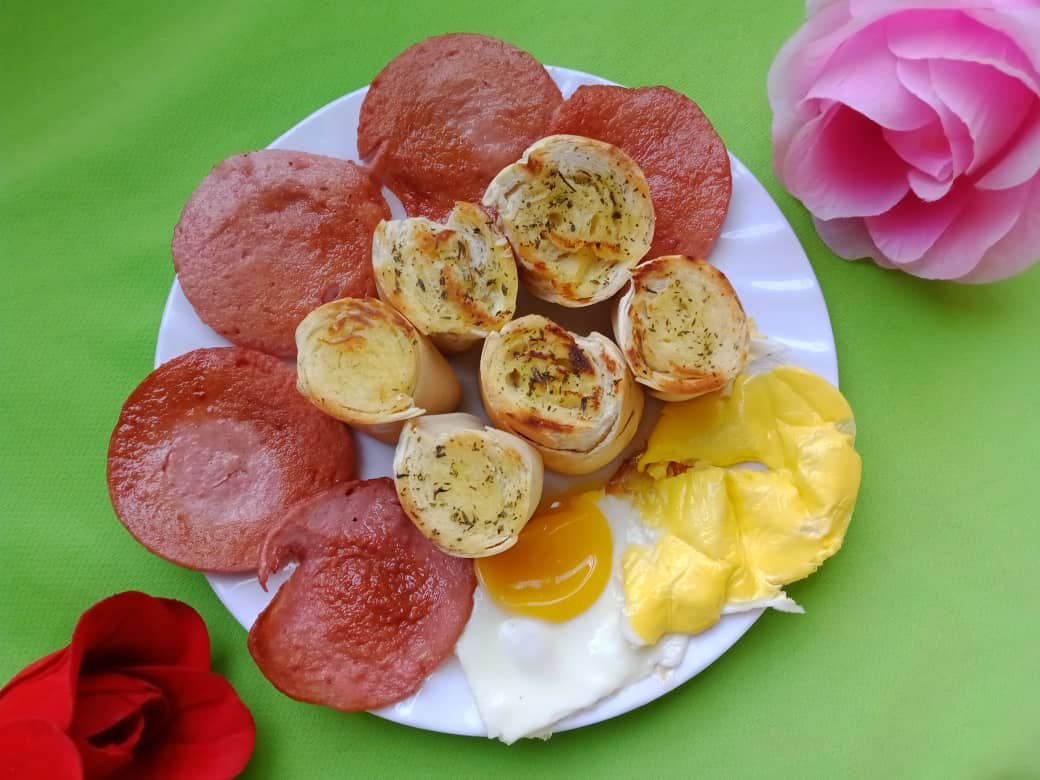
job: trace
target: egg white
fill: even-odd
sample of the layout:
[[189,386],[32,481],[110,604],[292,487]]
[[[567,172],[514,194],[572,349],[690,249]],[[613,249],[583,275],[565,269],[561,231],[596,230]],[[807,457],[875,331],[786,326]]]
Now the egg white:
[[473,613],[455,649],[489,736],[510,743],[525,737],[548,737],[559,720],[595,704],[618,689],[656,672],[666,676],[682,659],[690,638],[671,634],[652,646],[644,644],[633,632],[626,618],[620,559],[629,543],[650,544],[655,534],[641,523],[637,510],[626,500],[606,495],[597,502],[610,527],[612,538],[612,573],[605,590],[591,607],[570,621],[555,623],[509,612],[498,605],[481,584],[475,592]]

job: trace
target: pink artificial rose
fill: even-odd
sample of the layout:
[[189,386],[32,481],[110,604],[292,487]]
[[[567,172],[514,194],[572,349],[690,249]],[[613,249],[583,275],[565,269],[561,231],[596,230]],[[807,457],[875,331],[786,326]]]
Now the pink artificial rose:
[[768,90],[773,113],[774,170],[778,180],[810,210],[822,239],[843,258],[871,257],[882,267],[895,268],[920,277],[978,283],[1010,277],[1035,264],[1040,251],[1040,0],[809,0],[808,21],[782,48],[769,73]]

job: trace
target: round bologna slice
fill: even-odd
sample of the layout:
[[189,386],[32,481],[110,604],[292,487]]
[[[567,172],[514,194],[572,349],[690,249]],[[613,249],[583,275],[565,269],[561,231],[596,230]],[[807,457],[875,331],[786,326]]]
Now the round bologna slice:
[[529,54],[505,42],[477,34],[450,34],[424,39],[394,58],[373,81],[362,106],[358,131],[358,150],[362,157],[371,159],[372,170],[401,200],[409,214],[443,219],[457,200],[478,202],[491,179],[504,167],[516,160],[527,146],[544,135],[552,114],[562,101],[561,93],[544,68]]
[[180,356],[156,368],[127,399],[111,438],[108,456],[108,486],[116,514],[135,538],[155,554],[187,568],[214,571],[246,571],[256,569],[262,541],[291,505],[354,476],[355,457],[349,431],[338,422],[318,411],[295,391],[295,372],[282,361],[254,350],[234,347],[199,349]]
[[299,564],[258,618],[249,632],[249,650],[262,672],[280,690],[290,697],[347,711],[374,709],[414,694],[426,677],[450,655],[471,613],[476,580],[471,561],[443,554],[413,526],[401,508],[391,479],[381,478],[336,487],[298,505],[265,541],[258,578],[265,587],[268,576],[293,558]]
[[585,85],[580,87],[555,115],[550,132],[582,135],[608,142],[627,152],[641,168],[649,183],[656,217],[654,239],[648,257],[677,254],[705,258],[717,239],[728,209],[732,186],[729,158],[723,141],[696,103],[680,93],[663,86],[630,89],[614,86]]
[[352,162],[303,152],[264,150],[230,157],[215,167],[188,200],[174,233],[172,245],[173,260],[183,291],[203,321],[234,343],[282,357],[295,357],[295,327],[312,309],[337,298],[376,296],[371,266],[371,240],[376,224],[391,215],[378,187],[365,170]]

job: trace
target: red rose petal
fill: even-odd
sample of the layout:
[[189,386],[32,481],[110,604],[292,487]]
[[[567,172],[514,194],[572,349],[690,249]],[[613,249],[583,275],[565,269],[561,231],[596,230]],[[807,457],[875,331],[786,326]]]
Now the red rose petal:
[[38,660],[21,671],[0,692],[0,722],[36,718],[51,721],[66,729],[72,720],[74,692],[82,665],[88,670],[114,665],[125,667],[141,664],[184,666],[208,670],[210,665],[208,632],[200,616],[190,606],[174,600],[157,598],[138,592],[125,592],[107,598],[86,611],[79,619],[69,646]]
[[256,735],[252,717],[226,680],[209,671],[209,642],[205,624],[191,606],[130,591],[106,599],[82,614],[69,646],[29,665],[0,691],[0,777],[53,778],[108,776],[114,772],[136,778],[228,778],[237,775],[249,760]]
[[117,594],[102,601],[84,613],[76,627],[69,650],[82,652],[84,666],[88,668],[116,665],[124,668],[138,664],[186,666],[206,670],[210,667],[209,637],[204,622],[194,609],[179,601],[153,597],[143,593],[131,591]]
[[144,666],[134,669],[134,674],[146,679],[165,693],[168,711],[161,735],[152,742],[147,728],[133,766],[133,777],[138,780],[223,780],[239,775],[249,761],[255,743],[255,726],[251,715],[226,679],[214,673],[181,667]]
[[0,726],[0,777],[22,780],[55,780],[78,779],[84,776],[79,754],[72,740],[55,724],[47,721],[33,719],[10,722]]
[[71,720],[73,708],[75,678],[78,673],[79,658],[70,654],[68,648],[63,648],[31,664],[16,675],[0,692],[0,724],[17,720],[34,719],[46,720],[65,728]]
[[103,776],[130,764],[134,759],[134,752],[147,726],[165,718],[166,708],[163,691],[148,681],[135,676],[116,672],[85,675],[78,686],[74,719],[67,733],[78,743],[88,776]]

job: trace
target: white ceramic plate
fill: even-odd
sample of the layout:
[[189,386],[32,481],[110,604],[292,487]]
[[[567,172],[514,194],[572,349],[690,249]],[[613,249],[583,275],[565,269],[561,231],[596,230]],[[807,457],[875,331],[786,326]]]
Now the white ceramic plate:
[[[731,155],[733,193],[730,207],[721,236],[708,259],[725,272],[760,330],[789,348],[786,358],[837,383],[837,361],[828,313],[815,275],[792,229],[766,191],[744,165]],[[652,676],[624,688],[590,708],[566,718],[553,730],[560,731],[595,723],[635,709],[686,682],[719,657],[742,636],[761,614],[761,610],[725,616],[718,624],[692,639],[682,663],[665,679]],[[453,657],[428,678],[422,689],[409,699],[374,713],[382,717],[419,728],[451,733],[482,736],[486,734],[458,661]],[[305,119],[269,146],[357,160],[356,129],[366,87],[339,98]],[[194,348],[229,344],[201,321],[175,280],[162,315],[155,357],[156,366]],[[272,579],[271,594],[262,591],[253,575],[206,575],[217,595],[241,624],[248,628],[286,576],[284,572]],[[522,296],[518,314],[538,311],[583,334],[593,330],[611,334],[606,304],[584,309],[565,309]],[[391,474],[392,448],[361,435],[355,437],[360,450],[362,479]],[[476,382],[477,348],[452,360],[463,384],[462,410],[484,417]],[[551,66],[547,69],[567,97],[580,85],[612,83],[590,74]],[[642,429],[632,447],[644,441],[660,407],[649,404]],[[566,487],[566,480],[547,474],[547,491]],[[395,197],[388,195],[396,217],[404,216]],[[614,468],[608,465],[603,471],[604,479]],[[586,485],[594,476],[580,478]]]

